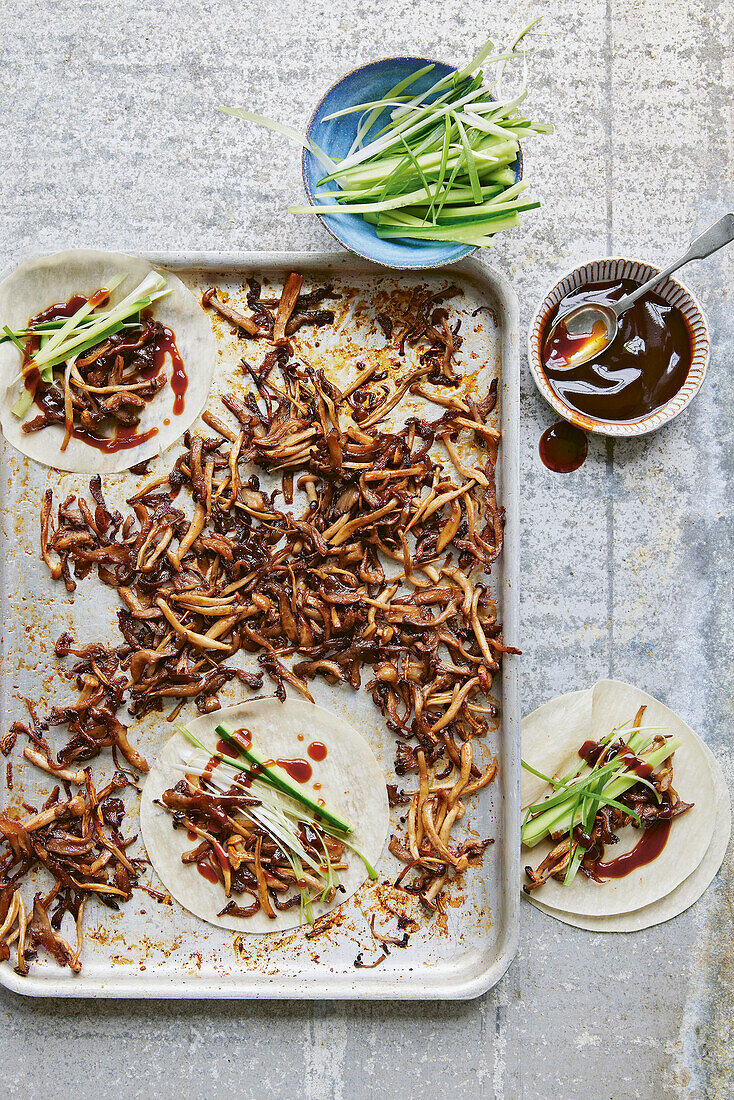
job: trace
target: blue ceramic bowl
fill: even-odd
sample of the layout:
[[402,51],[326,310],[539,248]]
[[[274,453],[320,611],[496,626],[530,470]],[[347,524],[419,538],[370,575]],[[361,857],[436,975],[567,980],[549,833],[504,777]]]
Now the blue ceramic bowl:
[[[324,122],[326,116],[353,105],[378,99],[401,80],[428,64],[433,63],[434,69],[414,83],[409,90],[413,94],[425,91],[443,76],[456,71],[453,67],[423,58],[411,57],[395,57],[377,61],[353,70],[333,85],[319,102],[307,127],[307,136],[332,157],[346,157],[357,130],[361,113],[355,113]],[[475,250],[474,246],[444,242],[383,240],[378,237],[374,226],[357,214],[323,215],[321,220],[329,232],[345,247],[364,258],[391,268],[412,269],[434,268],[454,263]],[[310,203],[316,206],[315,192],[325,172],[308,149],[303,149],[302,172],[305,189]],[[520,151],[513,166],[518,182],[522,175],[522,156]],[[384,111],[372,132],[377,132],[384,123]],[[333,183],[326,186],[331,190],[339,190]]]

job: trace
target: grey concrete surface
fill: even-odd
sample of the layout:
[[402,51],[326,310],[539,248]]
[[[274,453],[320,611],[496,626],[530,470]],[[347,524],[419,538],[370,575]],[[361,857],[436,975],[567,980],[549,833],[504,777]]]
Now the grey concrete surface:
[[[558,135],[526,148],[526,171],[545,207],[495,248],[492,260],[507,271],[520,293],[523,325],[553,277],[584,259],[608,253],[661,262],[732,204],[733,0],[600,0],[489,4],[481,0],[388,2],[384,0],[152,1],[5,0],[0,10],[2,113],[0,232],[1,254],[82,244],[127,248],[324,248],[331,240],[312,220],[289,217],[285,203],[301,196],[295,150],[215,113],[218,102],[243,104],[301,126],[320,92],[354,64],[401,51],[463,61],[488,33],[505,34],[544,12],[547,33],[532,64],[533,110],[557,125]],[[732,852],[712,889],[691,911],[662,927],[628,936],[604,937],[562,926],[523,905],[519,955],[499,987],[479,1001],[462,1005],[31,1002],[0,993],[0,1094],[11,1097],[282,1097],[335,1098],[441,1096],[542,1100],[721,1098],[734,1095]],[[522,517],[522,683],[524,710],[608,673],[637,683],[674,707],[701,732],[732,777],[731,733],[734,702],[731,498],[734,489],[732,251],[690,268],[684,278],[707,310],[714,347],[708,383],[692,407],[668,429],[638,442],[592,442],[586,466],[572,476],[551,475],[539,462],[537,440],[552,419],[523,368]]]

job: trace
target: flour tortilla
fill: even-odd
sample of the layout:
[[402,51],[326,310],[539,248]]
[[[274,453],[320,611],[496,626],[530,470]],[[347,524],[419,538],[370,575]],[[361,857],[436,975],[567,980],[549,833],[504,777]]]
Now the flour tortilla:
[[[586,738],[597,741],[624,722],[633,719],[640,705],[647,705],[642,725],[662,727],[662,732],[678,737],[682,743],[674,757],[674,786],[683,800],[694,803],[693,808],[673,821],[669,839],[661,854],[653,861],[622,878],[598,883],[579,872],[568,887],[550,878],[538,891],[537,901],[548,907],[579,915],[594,917],[610,916],[639,910],[667,895],[684,881],[702,862],[712,840],[716,818],[716,808],[713,776],[702,743],[690,728],[668,708],[637,688],[615,681],[600,681],[593,687],[591,721],[586,737],[582,736],[577,749]],[[640,838],[640,831],[628,826],[619,832],[620,842],[608,851],[608,858],[616,858],[633,849]],[[532,848],[522,847],[522,864],[537,866],[553,847],[553,841],[544,840]],[[554,771],[561,774],[566,755]],[[568,747],[564,741],[559,751],[565,754]]]
[[[522,758],[536,770],[547,776],[563,776],[579,764],[578,749],[588,737],[588,732],[591,726],[592,692],[591,688],[573,692],[552,699],[531,713],[522,723]],[[523,811],[530,805],[539,801],[550,791],[548,784],[523,768],[521,772],[521,807]]]
[[[65,452],[60,449],[64,436],[64,426],[52,425],[39,432],[23,433],[20,420],[10,411],[19,394],[19,383],[10,384],[20,371],[21,359],[19,351],[10,341],[0,344],[0,421],[5,438],[21,452],[39,463],[62,470],[102,474],[122,471],[165,450],[191,426],[205,406],[213,378],[217,348],[208,318],[192,294],[174,274],[161,271],[173,293],[152,304],[151,316],[172,330],[188,377],[184,411],[179,416],[173,413],[174,394],[169,384],[163,387],[141,412],[139,434],[156,426],[158,433],[137,447],[108,454],[72,437]],[[24,327],[30,318],[55,303],[67,301],[76,294],[88,296],[119,274],[127,276],[110,297],[113,305],[133,290],[153,267],[147,260],[118,253],[79,249],[65,251],[23,263],[0,286],[0,327],[5,324],[16,330]],[[32,420],[40,411],[33,403],[23,420]],[[170,380],[171,364],[167,357],[163,367]]]
[[[384,775],[369,745],[353,728],[327,710],[300,700],[265,699],[242,703],[196,719],[186,727],[213,750],[218,739],[215,728],[220,723],[231,729],[247,728],[253,733],[252,749],[266,759],[306,758],[306,747],[316,739],[327,746],[327,756],[323,762],[310,761],[314,775],[304,788],[311,797],[322,797],[326,804],[354,827],[348,839],[375,867],[381,854],[389,824],[389,810]],[[141,797],[141,829],[147,853],[163,885],[181,905],[196,916],[216,926],[242,932],[281,932],[301,924],[299,905],[270,918],[261,910],[249,919],[217,915],[228,902],[222,885],[208,883],[193,865],[181,864],[181,854],[194,846],[184,830],[173,830],[171,815],[153,802],[183,777],[173,766],[199,753],[180,733],[176,733],[165,745],[148,774]],[[348,869],[338,873],[345,892],[338,891],[331,904],[313,903],[314,917],[319,917],[347,900],[367,879],[367,869],[357,854],[347,850]],[[251,897],[233,895],[233,899],[244,906],[250,903]],[[321,789],[314,792],[313,783],[321,783]]]
[[642,930],[665,922],[683,913],[703,895],[719,871],[731,839],[731,803],[726,780],[720,765],[709,749],[702,743],[703,749],[711,769],[714,783],[716,803],[716,821],[713,835],[705,856],[698,868],[665,897],[642,908],[628,913],[604,917],[585,917],[551,908],[533,897],[524,894],[539,909],[558,920],[569,925],[596,932],[632,932]]

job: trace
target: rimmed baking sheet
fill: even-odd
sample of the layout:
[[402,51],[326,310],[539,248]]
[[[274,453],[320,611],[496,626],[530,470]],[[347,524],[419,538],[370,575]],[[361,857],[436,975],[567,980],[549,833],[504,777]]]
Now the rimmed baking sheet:
[[[471,870],[453,890],[446,914],[422,925],[405,950],[396,948],[375,970],[354,968],[358,951],[368,965],[382,953],[369,928],[395,930],[395,919],[385,907],[401,896],[390,886],[401,865],[385,851],[376,884],[364,885],[325,932],[309,940],[305,928],[268,937],[238,935],[203,924],[176,905],[162,905],[139,890],[117,914],[89,906],[82,972],[77,976],[42,957],[24,979],[7,964],[0,965],[0,982],[19,993],[38,996],[139,997],[462,999],[480,995],[496,983],[508,967],[516,949],[519,896],[519,734],[517,657],[508,656],[497,684],[502,721],[489,746],[499,760],[498,778],[470,806],[465,828],[494,839],[481,869]],[[195,293],[216,284],[238,300],[249,275],[277,288],[292,269],[301,272],[310,284],[333,282],[343,295],[337,334],[302,329],[297,343],[329,370],[368,353],[381,303],[414,287],[459,286],[450,308],[461,315],[464,342],[459,359],[473,386],[481,391],[495,375],[499,380],[498,424],[503,434],[496,480],[499,501],[506,509],[505,550],[493,570],[493,584],[507,641],[518,642],[518,422],[519,388],[517,298],[504,276],[472,257],[442,272],[390,273],[349,255],[308,253],[147,253],[156,266],[174,270]],[[91,576],[80,583],[73,597],[51,579],[39,556],[38,506],[49,486],[58,500],[87,488],[88,476],[54,472],[33,464],[2,440],[0,458],[2,640],[0,644],[1,736],[15,719],[25,720],[24,696],[39,701],[39,714],[75,694],[54,654],[54,640],[67,629],[80,642],[117,637],[114,595]],[[368,738],[390,778],[395,744],[369,694],[314,681],[315,702],[332,707]],[[236,363],[251,350],[232,334],[229,325],[213,321],[219,344],[219,368],[209,407],[215,408],[218,393],[242,377]],[[132,726],[131,734],[151,760],[171,730],[161,715],[150,715]],[[14,790],[2,797],[12,805],[34,800],[39,773],[29,764],[15,763]],[[129,473],[104,478],[106,498],[121,508],[141,478]],[[152,463],[147,477],[173,462],[171,450]],[[95,773],[113,765],[102,756],[95,761]],[[221,691],[223,706],[237,697]]]

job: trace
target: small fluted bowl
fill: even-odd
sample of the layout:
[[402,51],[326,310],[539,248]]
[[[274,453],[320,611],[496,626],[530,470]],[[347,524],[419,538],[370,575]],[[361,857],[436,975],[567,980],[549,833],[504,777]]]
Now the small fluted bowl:
[[590,417],[566,405],[552,389],[544,374],[542,364],[542,346],[549,319],[557,304],[570,292],[590,283],[629,279],[641,284],[654,276],[658,269],[646,264],[624,259],[607,258],[581,265],[562,277],[545,296],[530,326],[528,340],[528,354],[531,373],[539,392],[560,416],[583,430],[614,437],[630,437],[643,435],[658,429],[683,411],[702,386],[708,365],[710,346],[707,324],[702,309],[692,293],[670,276],[653,288],[654,292],[682,313],[688,325],[692,352],[691,364],[684,385],[665,405],[645,417],[633,422],[606,421]]
[[[334,84],[320,100],[308,124],[306,135],[331,157],[342,158],[346,156],[356,134],[361,115],[356,113],[325,121],[326,116],[354,105],[379,99],[396,84],[419,69],[433,63],[434,69],[410,86],[410,94],[427,91],[438,79],[455,71],[454,67],[429,59],[414,57],[394,57],[376,61],[353,70]],[[323,215],[321,220],[326,229],[345,247],[359,256],[391,268],[420,270],[441,267],[458,261],[475,250],[475,246],[444,242],[386,240],[378,237],[375,226],[365,221],[360,215],[344,213],[337,215]],[[315,192],[325,171],[309,150],[304,148],[302,160],[303,182],[309,202],[315,206],[320,205]],[[518,182],[522,176],[522,156],[520,151],[512,166]],[[334,182],[327,185],[330,190],[339,190]]]

